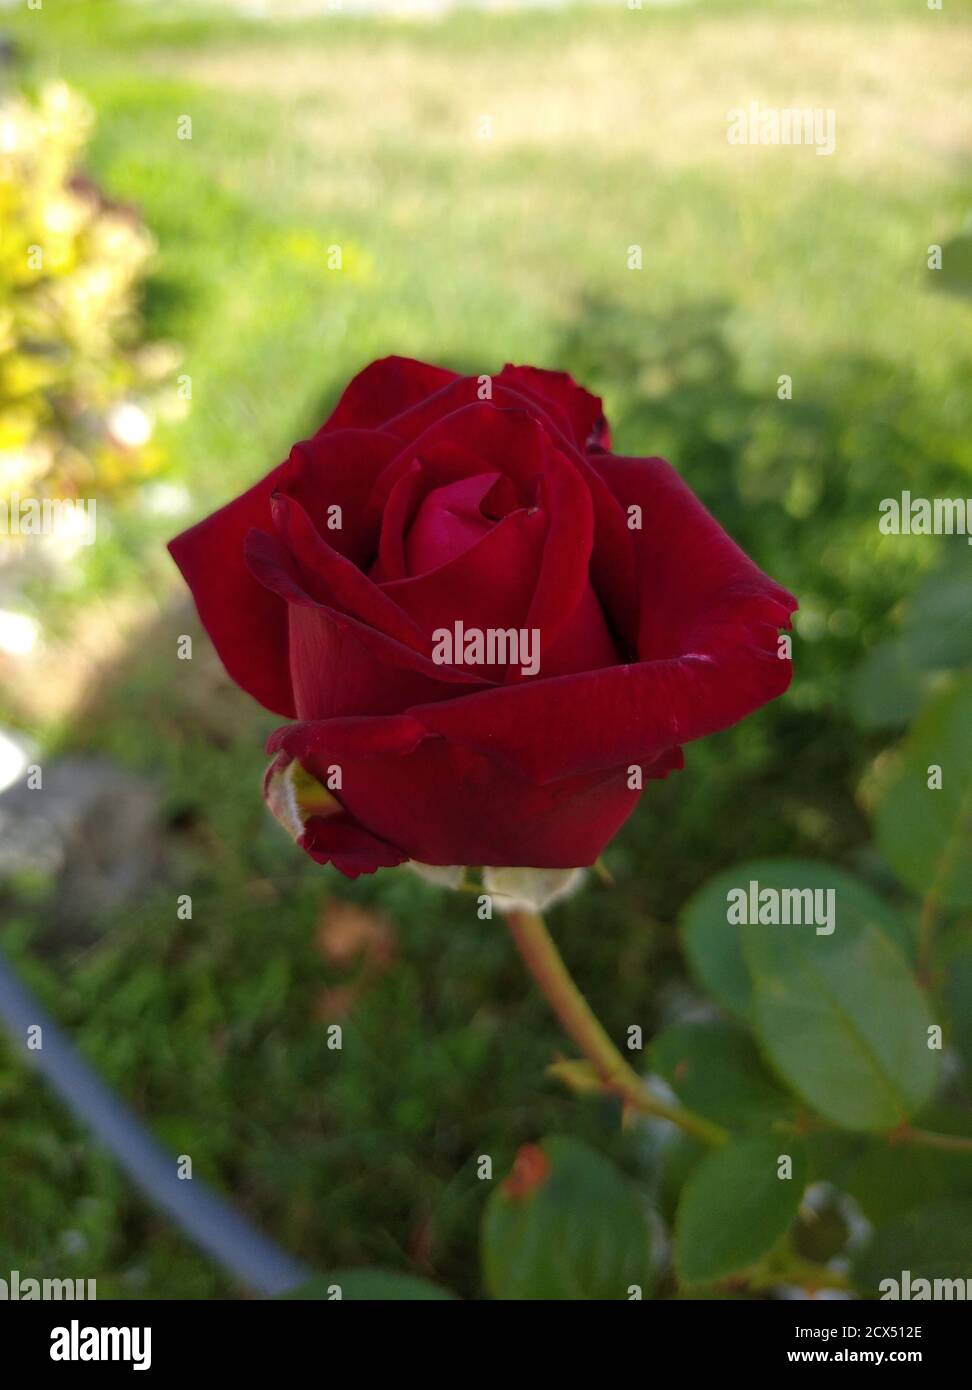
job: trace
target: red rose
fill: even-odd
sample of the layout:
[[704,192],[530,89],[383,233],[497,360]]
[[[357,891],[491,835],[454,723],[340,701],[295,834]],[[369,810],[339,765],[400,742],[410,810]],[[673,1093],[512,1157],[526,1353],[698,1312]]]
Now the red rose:
[[256,486],[170,543],[227,672],[241,687],[291,723],[271,736],[267,795],[309,854],[351,876],[410,859],[433,865],[573,867],[592,863],[638,802],[636,766],[645,782],[682,766],[681,744],[732,724],[787,689],[792,665],[778,657],[777,628],[788,625],[795,601],[741,553],[664,460],[615,457],[599,402],[564,374],[508,365],[495,379],[469,377],[406,359],[390,358],[371,364],[351,382],[326,425]]

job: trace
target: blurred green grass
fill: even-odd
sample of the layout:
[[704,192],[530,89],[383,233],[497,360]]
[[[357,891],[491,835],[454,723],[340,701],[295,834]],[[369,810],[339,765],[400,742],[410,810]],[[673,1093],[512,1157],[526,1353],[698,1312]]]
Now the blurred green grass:
[[[395,351],[481,372],[511,360],[567,369],[603,397],[619,451],[667,454],[735,537],[801,601],[794,692],[770,711],[687,752],[687,771],[654,788],[609,855],[619,887],[590,892],[557,911],[564,952],[609,1028],[653,1027],[686,988],[671,922],[688,892],[733,859],[775,853],[827,856],[877,875],[854,790],[881,737],[860,735],[844,712],[847,676],[943,544],[878,537],[877,502],[887,494],[968,495],[972,464],[969,304],[933,290],[925,249],[957,234],[968,214],[972,7],[952,0],[941,15],[906,4],[740,3],[450,17],[438,25],[326,19],[268,26],[204,8],[87,2],[3,16],[33,77],[58,74],[81,89],[98,111],[90,170],[114,196],[136,203],[160,244],[145,306],[150,334],[181,341],[194,396],[188,419],[163,431],[170,480],[187,488],[198,516],[258,477],[317,425],[347,379],[371,358]],[[105,751],[156,780],[171,830],[173,881],[103,927],[86,950],[53,949],[42,903],[20,902],[4,931],[23,971],[101,1069],[176,1150],[309,1264],[412,1266],[469,1295],[478,1289],[474,1233],[483,1198],[474,1163],[487,1152],[500,1173],[519,1143],[559,1128],[595,1139],[637,1173],[648,1161],[636,1138],[616,1135],[613,1115],[560,1095],[542,1076],[560,1039],[506,944],[501,927],[395,873],[351,885],[302,861],[267,818],[258,795],[262,737],[274,724],[213,674],[200,639],[191,672],[171,656],[187,621],[162,543],[174,523],[122,508],[82,587],[62,602],[77,615],[92,595],[137,594],[156,617],[82,710],[37,733],[52,751]],[[99,1292],[187,1297],[231,1292],[230,1284],[141,1203],[8,1053],[2,1058],[0,1266],[99,1277]],[[321,994],[345,983],[345,972],[315,949],[315,925],[331,893],[396,921],[396,962],[368,982],[347,1018],[344,1053],[324,1049]],[[838,152],[728,147],[724,112],[749,101],[835,107]],[[193,894],[193,921],[176,921],[175,893]],[[345,270],[327,271],[329,245],[343,246]],[[779,374],[793,376],[793,401],[776,399]],[[644,270],[627,270],[629,245],[643,246]],[[193,140],[175,138],[179,115],[192,115]],[[494,117],[493,140],[476,138],[483,114]]]

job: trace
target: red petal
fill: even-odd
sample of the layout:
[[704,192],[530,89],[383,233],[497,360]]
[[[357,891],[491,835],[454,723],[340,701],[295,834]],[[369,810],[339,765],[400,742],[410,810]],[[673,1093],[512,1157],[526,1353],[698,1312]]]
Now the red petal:
[[381,868],[395,867],[405,862],[409,856],[392,845],[367,831],[352,819],[344,817],[332,818],[310,817],[298,843],[317,863],[330,863],[347,877],[353,879],[363,874],[370,874]]
[[[556,445],[545,423],[521,409],[501,408],[481,402],[463,407],[434,422],[398,456],[377,481],[368,509],[377,516],[384,509],[389,513],[382,534],[382,574],[400,578],[400,567],[409,557],[393,544],[391,516],[403,527],[420,507],[415,489],[449,489],[496,472],[510,480],[522,506],[539,507],[547,519],[547,536],[525,626],[538,628],[543,652],[551,651],[578,616],[579,606],[589,587],[588,563],[593,545],[594,519],[591,491],[580,474],[572,446],[569,455]],[[603,660],[603,625],[591,629],[589,666]],[[625,535],[622,540],[630,555],[630,542]],[[598,475],[594,475],[600,487],[606,492]]]
[[168,546],[193,594],[200,618],[231,678],[273,712],[292,718],[296,711],[290,679],[287,611],[279,596],[257,581],[244,560],[244,542],[251,528],[271,530],[271,494],[278,489],[291,492],[326,524],[327,507],[336,503],[343,509],[343,528],[329,533],[341,553],[353,553],[368,543],[362,535],[365,501],[375,481],[399,446],[391,438],[378,434],[347,431],[295,445],[288,460],[239,497],[172,540]]
[[400,756],[377,755],[358,758],[336,756],[323,726],[318,726],[320,740],[329,746],[326,755],[301,753],[301,761],[314,776],[324,776],[329,763],[338,762],[342,770],[341,800],[354,820],[382,839],[400,846],[410,857],[429,864],[496,864],[512,867],[576,867],[592,863],[638,802],[638,792],[628,790],[625,780],[613,774],[567,779],[541,787],[511,774],[490,758],[437,738],[427,738]]
[[[524,626],[540,568],[547,523],[542,513],[520,510],[510,514],[483,534],[479,541],[452,560],[414,578],[390,582],[382,586],[383,591],[405,610],[428,633],[461,620],[465,628],[503,628]],[[490,679],[501,679],[501,673],[489,671]]]
[[790,680],[790,662],[776,659],[776,630],[767,626],[764,643],[712,655],[615,667],[504,687],[411,711],[427,728],[471,749],[482,751],[521,775],[543,784],[560,777],[652,763],[669,749],[728,727],[786,690]]
[[767,628],[789,627],[789,616],[798,607],[794,598],[771,579],[732,541],[669,463],[659,458],[642,459],[603,455],[593,461],[626,511],[635,505],[641,509],[642,529],[631,531],[639,576],[640,619],[636,651],[645,660],[747,646],[754,634],[765,639]]
[[576,384],[568,373],[507,364],[496,379],[500,383],[541,402],[548,411],[563,421],[572,440],[581,450],[591,446],[610,449],[610,435],[601,400]]
[[353,378],[343,393],[335,409],[322,429],[327,432],[347,428],[378,428],[386,421],[423,401],[457,378],[457,373],[405,357],[390,356],[371,363]]
[[493,523],[481,511],[481,503],[500,477],[499,473],[478,473],[427,492],[409,525],[405,539],[406,576],[418,577],[437,569],[458,557],[482,540],[492,528]]
[[635,535],[641,579],[640,662],[485,692],[412,712],[433,731],[504,762],[513,771],[543,783],[568,775],[648,764],[676,746],[727,727],[787,690],[792,662],[778,657],[778,628],[787,626],[796,601],[765,574],[734,544],[665,461],[618,459],[604,455],[596,461],[624,506],[641,505],[643,529]]
[[[377,479],[400,449],[393,436],[369,430],[349,429],[316,436],[295,446],[290,457],[292,467],[277,489],[299,502],[329,545],[359,566],[369,564],[376,547],[377,528],[366,510],[367,500]],[[329,508],[339,506],[341,526],[334,528],[329,524]]]
[[288,612],[290,669],[299,718],[319,719],[348,715],[370,715],[397,712],[417,701],[448,698],[457,683],[468,688],[482,687],[482,676],[457,667],[435,664],[431,658],[350,615],[315,599],[304,586],[293,557],[277,537],[253,530],[246,540],[246,558],[255,577],[286,602]]
[[270,494],[286,477],[291,464],[285,462],[244,494],[172,540],[168,548],[192,592],[202,622],[231,678],[262,704],[277,714],[292,718],[296,712],[290,680],[286,605],[255,579],[243,561],[244,538],[254,526],[270,526]]
[[[614,629],[625,641],[633,641],[636,616],[631,598],[634,588],[633,548],[620,505],[594,466],[577,437],[577,420],[582,432],[601,403],[577,386],[573,388],[588,404],[565,412],[553,398],[524,389],[523,377],[516,375],[530,369],[508,368],[493,380],[491,402],[480,401],[478,377],[457,377],[432,396],[421,401],[385,424],[385,430],[412,446],[430,429],[450,416],[474,407],[524,411],[530,418],[542,422],[549,437],[565,452],[588,485],[594,520],[591,579]],[[376,495],[382,502],[399,476],[412,464],[415,450],[404,452]],[[537,377],[569,381],[563,374],[537,372]],[[386,574],[402,578],[402,572],[388,568]],[[452,476],[464,476],[457,469]],[[465,474],[476,470],[467,466]]]
[[[277,533],[293,562],[300,587],[313,601],[347,614],[431,659],[432,643],[427,634],[361,570],[331,547],[317,531],[302,506],[292,497],[277,494],[272,501],[272,514]],[[270,551],[265,549],[266,564],[272,564]]]

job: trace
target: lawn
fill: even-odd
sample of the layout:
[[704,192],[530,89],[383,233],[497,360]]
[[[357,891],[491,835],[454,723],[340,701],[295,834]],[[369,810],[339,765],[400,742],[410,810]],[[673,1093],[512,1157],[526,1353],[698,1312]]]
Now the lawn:
[[[43,884],[7,900],[4,939],[22,971],[96,1065],[176,1152],[309,1266],[380,1265],[427,1274],[468,1297],[478,1292],[479,1154],[505,1172],[518,1145],[552,1131],[583,1136],[646,1181],[656,1172],[653,1146],[638,1129],[619,1133],[613,1106],[572,1099],[543,1074],[562,1041],[501,928],[399,871],[349,883],[303,859],[265,813],[259,794],[263,737],[276,724],[226,683],[195,624],[162,543],[174,530],[234,495],[316,428],[350,375],[390,351],[488,373],[509,360],[569,370],[603,398],[619,452],[667,455],[756,562],[799,597],[794,686],[785,701],[687,752],[687,771],[653,787],[608,856],[616,888],[591,888],[554,917],[564,953],[609,1029],[654,1031],[693,1002],[674,925],[686,897],[717,870],[740,859],[780,853],[830,859],[881,883],[887,872],[871,850],[859,784],[892,735],[856,727],[847,710],[848,680],[866,652],[894,628],[896,607],[942,552],[878,534],[878,502],[887,495],[972,495],[972,333],[947,252],[970,218],[972,4],[715,3],[450,16],[438,23],[325,17],[268,24],[203,6],[86,2],[0,13],[30,80],[59,75],[87,97],[98,116],[87,164],[99,184],[140,211],[159,246],[143,309],[148,336],[179,343],[193,398],[184,420],[159,425],[168,512],[139,492],[115,505],[109,541],[94,548],[83,582],[36,598],[52,637],[31,678],[57,686],[59,669],[81,668],[60,699],[10,692],[7,716],[52,755],[102,752],[150,780],[162,802],[166,872],[150,891],[66,941],[53,932]],[[156,1217],[7,1050],[0,1052],[0,1266],[98,1277],[100,1296],[202,1297],[237,1293],[229,1279]],[[730,146],[726,112],[750,103],[834,109],[837,149]],[[326,1023],[339,1018],[346,1036],[339,1055],[322,1045]],[[176,637],[196,634],[196,660],[176,661]],[[192,921],[176,918],[176,894],[192,894]],[[933,244],[947,247],[943,271],[926,268]]]

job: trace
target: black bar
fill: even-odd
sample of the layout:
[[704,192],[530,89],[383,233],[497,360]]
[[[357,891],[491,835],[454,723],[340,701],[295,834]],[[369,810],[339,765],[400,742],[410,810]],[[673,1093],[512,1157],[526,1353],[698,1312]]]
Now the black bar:
[[[415,1307],[393,1302],[358,1304],[334,1299],[317,1302],[263,1301],[160,1302],[156,1301],[0,1303],[0,1340],[5,1364],[16,1366],[21,1377],[35,1369],[68,1379],[80,1373],[172,1376],[183,1371],[247,1372],[247,1376],[316,1367],[321,1375],[350,1358],[352,1367],[372,1374],[386,1354],[391,1367],[459,1377],[467,1356],[480,1374],[494,1356],[499,1370],[515,1361],[522,1367],[528,1339],[544,1362],[575,1355],[579,1345],[618,1369],[634,1354],[646,1379],[677,1367],[680,1375],[701,1370],[744,1372],[751,1368],[784,1372],[804,1364],[843,1372],[849,1364],[895,1371],[949,1369],[962,1351],[969,1324],[965,1303],[710,1300],[573,1305],[473,1302],[427,1302]],[[150,1366],[135,1373],[132,1361],[51,1360],[52,1342],[72,1344],[54,1329],[78,1327],[73,1346],[80,1353],[85,1327],[99,1328],[98,1351],[101,1328],[151,1329]],[[456,1333],[475,1338],[457,1358]],[[508,1339],[494,1335],[507,1330],[518,1335],[516,1355]],[[145,1342],[128,1346],[144,1360]]]

